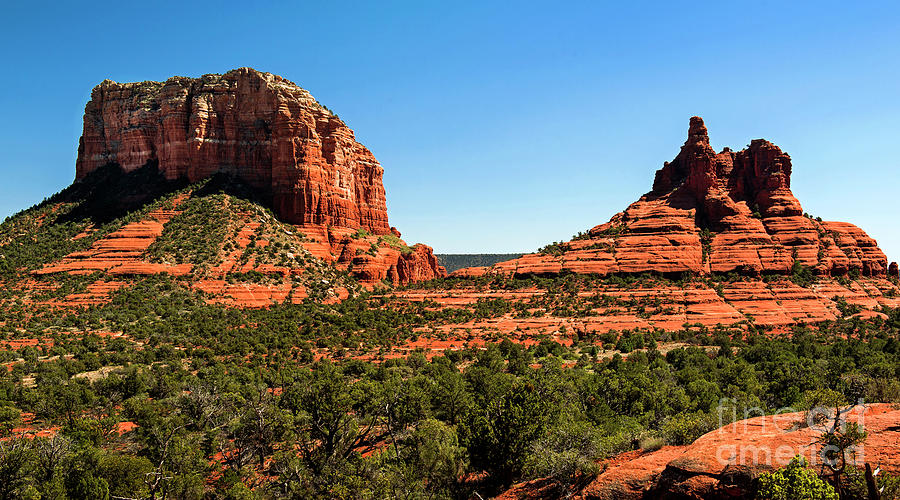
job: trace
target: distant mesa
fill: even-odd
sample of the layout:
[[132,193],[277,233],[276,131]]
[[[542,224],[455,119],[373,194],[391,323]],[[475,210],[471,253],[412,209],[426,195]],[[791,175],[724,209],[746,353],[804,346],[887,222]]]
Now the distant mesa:
[[[370,151],[356,140],[353,132],[344,122],[299,86],[279,76],[241,67],[221,75],[211,74],[197,78],[173,77],[163,82],[117,83],[107,79],[94,88],[85,113],[76,166],[76,183],[110,164],[128,173],[153,165],[168,180],[185,179],[192,183],[223,173],[242,181],[268,202],[282,221],[310,228],[324,247],[316,252],[325,258],[355,260],[341,243],[352,231],[363,230],[376,236],[396,236],[388,222],[382,167]],[[418,245],[406,252],[392,252],[386,259],[381,256],[356,258],[355,273],[366,281],[375,282],[385,279],[402,282],[434,278],[444,274],[428,246]]]
[[[676,157],[657,171],[652,190],[609,221],[568,242],[551,245],[539,252],[483,268],[469,268],[456,271],[454,276],[473,276],[491,273],[514,275],[549,275],[563,273],[629,274],[651,272],[665,275],[727,273],[734,272],[745,275],[788,274],[803,265],[815,274],[834,276],[853,274],[883,277],[889,272],[887,259],[874,240],[861,229],[850,223],[824,221],[805,214],[800,203],[791,191],[792,158],[777,146],[763,139],[752,140],[748,147],[738,152],[726,148],[717,154],[710,145],[707,129],[701,117],[691,117],[687,139]],[[889,270],[896,276],[896,265]]]
[[436,254],[438,261],[449,273],[459,269],[473,267],[483,267],[492,265],[496,263],[521,257],[523,253],[511,253],[507,254]]

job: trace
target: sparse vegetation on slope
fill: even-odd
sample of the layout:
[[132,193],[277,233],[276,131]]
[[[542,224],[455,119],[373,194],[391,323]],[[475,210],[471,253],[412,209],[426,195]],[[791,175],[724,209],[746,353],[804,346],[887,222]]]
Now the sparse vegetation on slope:
[[[868,401],[900,401],[900,310],[885,310],[887,321],[838,320],[819,329],[797,328],[789,335],[771,336],[735,329],[691,329],[678,337],[688,344],[661,352],[659,338],[646,332],[623,337],[622,355],[599,357],[592,341],[565,346],[548,340],[528,347],[506,342],[445,352],[430,359],[420,352],[368,362],[365,353],[390,349],[411,339],[415,327],[506,313],[509,302],[481,301],[471,313],[450,309],[433,311],[430,304],[397,302],[388,294],[355,297],[338,304],[286,304],[266,309],[233,309],[207,304],[201,295],[170,277],[151,277],[115,292],[111,303],[61,314],[38,315],[2,332],[2,350],[10,369],[0,374],[0,414],[15,425],[19,414],[30,429],[53,429],[54,438],[20,439],[18,430],[0,448],[0,463],[14,480],[5,483],[14,497],[30,494],[79,496],[86,487],[99,494],[150,496],[155,491],[177,497],[303,498],[422,496],[457,498],[490,494],[521,478],[551,478],[561,494],[598,472],[594,461],[650,443],[686,444],[718,425],[720,400],[771,411],[784,406],[804,407],[823,387],[848,400],[862,395]],[[40,456],[57,446],[61,457],[51,469],[44,469]],[[3,324],[21,321],[14,312],[4,311]],[[547,281],[543,285],[564,291],[566,283]],[[37,345],[15,344],[26,338],[40,339]],[[123,332],[122,336],[97,336],[94,332]],[[77,475],[87,482],[66,480]]]

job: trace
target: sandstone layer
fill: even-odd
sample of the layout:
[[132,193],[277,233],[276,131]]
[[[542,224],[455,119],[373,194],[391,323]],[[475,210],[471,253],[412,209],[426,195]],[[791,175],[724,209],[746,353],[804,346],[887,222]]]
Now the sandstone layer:
[[[637,284],[612,284],[599,281],[574,286],[564,292],[534,286],[514,289],[496,289],[473,280],[462,281],[455,288],[411,289],[397,291],[394,296],[404,301],[429,304],[430,310],[447,311],[463,309],[475,312],[481,303],[506,305],[500,312],[464,322],[417,328],[418,340],[410,349],[423,349],[427,355],[441,353],[444,349],[498,342],[507,339],[523,345],[531,345],[549,339],[565,344],[586,340],[602,348],[600,357],[612,357],[616,352],[616,339],[625,332],[677,331],[686,328],[694,329],[723,327],[745,329],[751,324],[775,333],[787,332],[797,325],[812,325],[854,316],[870,317],[881,314],[882,307],[900,308],[900,284],[884,278],[867,277],[843,282],[836,278],[823,278],[806,288],[785,279],[767,282],[759,279],[747,278],[732,282],[716,282],[699,279],[684,283],[659,279]],[[614,333],[612,342],[600,340],[605,333]]]
[[[789,274],[797,263],[820,275],[839,276],[858,273],[864,276],[884,277],[888,272],[887,259],[874,240],[854,224],[823,221],[806,215],[791,188],[792,158],[777,146],[763,139],[754,139],[746,149],[736,152],[726,148],[717,154],[710,145],[707,130],[701,118],[692,116],[686,142],[672,162],[667,162],[656,174],[652,190],[609,221],[568,242],[552,246],[544,251],[494,265],[488,271],[512,275],[555,274],[565,272],[606,274],[655,272],[672,275],[683,273],[703,274],[736,272],[747,275]],[[488,270],[472,268],[455,272],[456,276],[478,276]]]
[[302,243],[314,256],[334,264],[340,269],[350,271],[362,284],[373,285],[386,281],[395,284],[404,285],[446,276],[446,270],[439,265],[431,247],[420,243],[409,247],[400,237],[400,233],[392,226],[390,235],[378,235],[341,228],[310,225],[299,227],[307,239]]
[[[217,209],[230,213],[226,236],[220,241],[203,241],[214,252],[211,259],[180,263],[168,262],[153,255],[152,248],[171,222],[177,225],[184,216],[182,207],[193,193],[175,195],[165,207],[149,211],[141,220],[125,224],[120,228],[96,239],[88,249],[72,252],[33,271],[34,278],[57,274],[88,275],[99,273],[97,281],[84,290],[45,303],[60,306],[100,305],[110,300],[110,293],[126,285],[128,279],[164,273],[190,283],[192,287],[208,294],[208,302],[241,307],[265,307],[287,301],[298,303],[309,297],[308,287],[324,290],[325,302],[347,299],[350,284],[335,278],[333,271],[346,271],[367,288],[386,284],[403,285],[444,276],[446,272],[437,262],[430,247],[422,244],[407,246],[394,227],[389,235],[374,235],[365,231],[321,225],[289,225],[281,222],[260,207],[248,211],[226,210],[232,200],[227,197]],[[20,284],[24,294],[47,292],[49,283],[29,280]],[[75,239],[89,236],[98,229],[90,227]],[[277,250],[270,254],[265,251],[274,242]],[[257,282],[246,282],[247,276],[258,276]]]

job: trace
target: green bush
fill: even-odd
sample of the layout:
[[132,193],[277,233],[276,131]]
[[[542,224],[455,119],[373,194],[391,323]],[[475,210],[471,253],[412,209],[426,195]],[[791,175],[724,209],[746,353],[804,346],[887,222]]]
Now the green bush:
[[662,432],[667,443],[673,445],[685,445],[690,444],[703,435],[715,429],[717,421],[714,416],[700,412],[694,413],[681,413],[673,416],[666,420],[662,427]]
[[837,500],[838,496],[833,487],[816,475],[807,465],[806,461],[801,457],[796,457],[786,466],[770,473],[766,473],[760,476],[757,498],[767,500]]
[[603,455],[601,446],[602,434],[598,429],[587,422],[566,419],[555,426],[543,437],[535,441],[525,462],[526,477],[537,478],[550,478],[565,486],[575,485],[580,477],[597,475],[600,471],[598,461]]
[[804,265],[797,260],[795,260],[791,269],[791,281],[800,286],[807,288],[817,281],[812,269]]

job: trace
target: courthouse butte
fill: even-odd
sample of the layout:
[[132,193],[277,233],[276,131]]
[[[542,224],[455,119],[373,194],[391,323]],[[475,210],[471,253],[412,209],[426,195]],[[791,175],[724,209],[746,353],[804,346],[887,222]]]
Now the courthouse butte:
[[[122,175],[180,186],[213,178],[239,184],[274,212],[278,220],[272,223],[252,210],[231,214],[226,241],[208,241],[217,258],[214,263],[184,262],[147,255],[170,221],[184,216],[185,200],[203,194],[189,191],[170,200],[165,206],[97,240],[90,248],[74,252],[45,266],[38,274],[105,272],[118,277],[161,273],[200,276],[197,287],[238,305],[261,305],[306,297],[305,288],[288,282],[314,257],[348,271],[364,285],[402,284],[444,276],[430,247],[421,244],[409,246],[400,239],[400,232],[388,224],[382,166],[345,123],[299,86],[279,76],[242,67],[222,75],[212,74],[197,78],[173,77],[163,82],[117,83],[107,79],[94,88],[85,110],[83,134],[79,143],[75,182],[64,201],[84,202],[75,198],[84,193],[115,189],[103,183],[110,169]],[[225,279],[228,274],[253,272],[285,276],[283,282],[232,287]],[[255,249],[273,242],[291,250],[268,266],[246,256],[248,244]],[[234,203],[216,209],[234,212]],[[211,264],[198,274],[201,264]],[[264,234],[260,227],[276,231]],[[99,228],[88,227],[87,235]],[[117,196],[107,191],[106,198]]]

